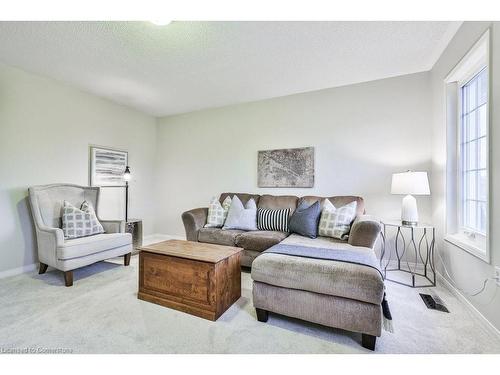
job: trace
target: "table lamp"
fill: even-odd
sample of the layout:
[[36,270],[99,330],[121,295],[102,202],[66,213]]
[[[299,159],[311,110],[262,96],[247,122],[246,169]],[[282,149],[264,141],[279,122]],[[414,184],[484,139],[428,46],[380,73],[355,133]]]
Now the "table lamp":
[[408,170],[410,171],[392,174],[391,194],[405,195],[402,201],[401,221],[403,225],[409,225],[413,226],[418,224],[418,212],[416,198],[412,195],[430,195],[430,191],[427,172],[417,172]]

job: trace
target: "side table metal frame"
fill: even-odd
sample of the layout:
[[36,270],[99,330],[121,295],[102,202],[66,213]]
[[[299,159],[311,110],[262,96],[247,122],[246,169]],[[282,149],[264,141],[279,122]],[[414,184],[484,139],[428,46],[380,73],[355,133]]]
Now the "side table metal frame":
[[[399,223],[386,222],[382,221],[383,229],[383,233],[381,233],[383,244],[381,254],[380,265],[383,270],[385,279],[399,284],[415,288],[436,286],[436,275],[434,258],[435,244],[435,227],[429,226],[410,226]],[[388,226],[398,228],[394,242],[394,246],[397,262],[397,268],[388,268],[392,260],[392,248],[388,250],[389,255],[384,264],[384,258],[386,254],[386,247],[387,235],[386,231]],[[387,273],[392,271],[401,271],[411,274],[411,285],[404,282],[388,278]],[[430,284],[420,285],[416,285],[416,275],[423,277],[428,280]],[[408,256],[403,257],[413,249],[415,258],[413,269],[408,260]],[[416,246],[415,233],[417,229],[422,229],[422,235]],[[406,240],[402,228],[407,228],[410,232],[410,241]],[[420,258],[423,269],[423,273],[417,272],[418,258]],[[401,240],[403,245],[402,252],[397,243]],[[432,233],[432,239],[429,241],[427,237],[429,231]],[[422,248],[425,243],[425,255],[422,254]],[[402,267],[402,263],[406,263],[406,268]]]

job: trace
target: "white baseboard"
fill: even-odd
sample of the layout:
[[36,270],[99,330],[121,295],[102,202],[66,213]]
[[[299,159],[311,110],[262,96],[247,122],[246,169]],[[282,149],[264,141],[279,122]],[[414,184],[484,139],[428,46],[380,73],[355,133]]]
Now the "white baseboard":
[[440,283],[460,300],[474,315],[476,315],[486,328],[490,330],[500,338],[500,331],[471,303],[468,299],[447,280],[444,276],[437,272],[437,278]]
[[[31,264],[12,269],[3,271],[0,271],[0,279],[18,275],[25,273],[29,273],[35,271],[37,268],[37,264]],[[155,234],[144,236],[143,241],[144,244],[149,244],[164,241],[170,239],[185,239],[185,237],[183,236],[169,235],[163,234],[157,233],[159,234]]]
[[151,244],[157,242],[165,241],[171,239],[185,240],[185,236],[170,235],[159,233],[154,234],[148,235],[143,237],[143,245]]
[[35,271],[38,265],[34,264],[29,264],[31,265],[27,265],[20,267],[8,270],[2,271],[0,273],[0,279],[1,279],[25,273],[29,273]]

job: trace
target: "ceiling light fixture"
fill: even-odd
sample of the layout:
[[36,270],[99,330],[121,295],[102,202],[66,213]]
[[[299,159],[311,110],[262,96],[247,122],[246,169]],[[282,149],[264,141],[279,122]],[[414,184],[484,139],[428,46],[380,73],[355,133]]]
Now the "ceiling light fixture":
[[171,20],[151,20],[150,22],[154,24],[154,25],[161,26],[165,26],[171,23],[173,21]]

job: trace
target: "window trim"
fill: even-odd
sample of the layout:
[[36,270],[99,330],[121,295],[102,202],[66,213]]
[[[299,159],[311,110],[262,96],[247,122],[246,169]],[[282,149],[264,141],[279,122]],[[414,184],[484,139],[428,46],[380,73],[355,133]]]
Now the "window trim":
[[[456,138],[453,146],[454,150],[453,166],[449,165],[450,161],[447,156],[447,185],[451,182],[455,184],[454,190],[446,189],[446,232],[444,240],[450,243],[488,263],[491,263],[490,249],[491,183],[491,159],[490,155],[491,149],[491,107],[490,103],[491,95],[491,73],[490,33],[488,29],[453,69],[445,79],[445,84],[456,84],[455,100],[456,106],[456,111],[453,123],[447,118],[447,127],[453,126]],[[463,217],[461,176],[462,170],[461,146],[462,136],[462,88],[484,69],[486,69],[487,78],[486,119],[486,171],[487,175],[486,198],[487,202],[486,227],[486,234],[473,231],[474,239],[467,235],[462,223]],[[454,178],[450,178],[450,173],[454,173]],[[454,205],[451,211],[449,205]],[[446,90],[447,100],[449,94]]]

